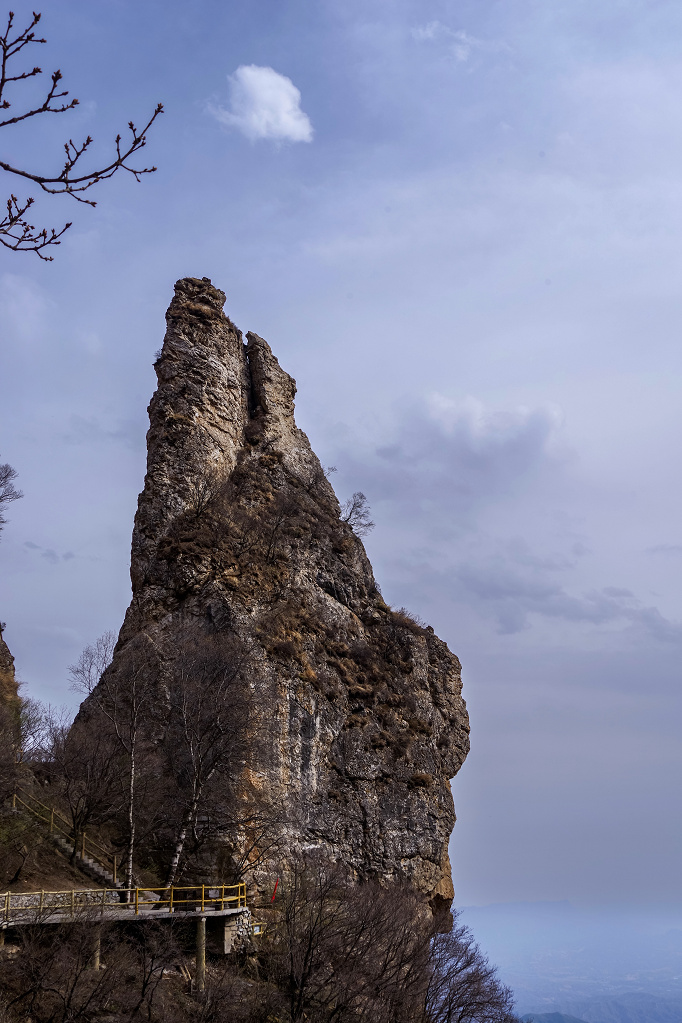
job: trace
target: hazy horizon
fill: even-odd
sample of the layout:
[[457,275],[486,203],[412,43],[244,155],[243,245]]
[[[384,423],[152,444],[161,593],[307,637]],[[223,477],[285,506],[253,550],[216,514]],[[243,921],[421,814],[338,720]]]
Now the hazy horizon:
[[[564,902],[502,904],[479,907],[462,907],[460,919],[471,928],[481,948],[498,968],[501,979],[514,990],[519,1014],[559,1011],[592,1020],[611,1019],[614,1005],[622,1011],[639,1000],[648,1008],[656,999],[682,1013],[682,977],[679,966],[682,949],[682,906],[661,906],[654,909],[623,904],[615,906],[577,906]],[[652,1015],[652,1021],[667,1018]]]
[[[152,365],[176,279],[207,276],[227,293],[226,311],[239,327],[264,336],[298,385],[297,417],[342,497],[364,490],[377,526],[365,543],[385,599],[423,617],[461,658],[473,749],[453,787],[458,817],[450,849],[458,905],[556,901],[585,905],[681,903],[682,817],[679,812],[682,615],[682,485],[679,480],[682,177],[681,5],[630,0],[512,1],[397,0],[249,1],[118,0],[95,5],[67,0],[43,13],[41,67],[62,69],[65,87],[82,102],[75,112],[54,117],[37,136],[24,128],[3,138],[34,163],[60,163],[62,141],[92,134],[101,153],[131,117],[141,125],[159,100],[166,106],[142,156],[160,169],[140,184],[120,176],[100,186],[94,211],[59,198],[37,197],[36,222],[74,222],[51,264],[0,250],[0,459],[15,466],[25,498],[10,507],[0,543],[0,615],[25,693],[56,704],[71,701],[66,668],[102,631],[119,628],[130,597],[129,548],[134,513],[145,470],[146,408],[156,385]],[[20,0],[16,24],[30,17],[31,6]],[[5,177],[5,191],[25,192],[22,182]]]

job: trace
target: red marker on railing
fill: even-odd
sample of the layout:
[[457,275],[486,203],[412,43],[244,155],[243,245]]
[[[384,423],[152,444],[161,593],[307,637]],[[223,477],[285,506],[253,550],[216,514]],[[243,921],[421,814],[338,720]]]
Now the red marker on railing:
[[273,893],[271,900],[271,903],[274,902],[277,889],[279,882],[279,878],[277,878],[276,881],[274,888]]

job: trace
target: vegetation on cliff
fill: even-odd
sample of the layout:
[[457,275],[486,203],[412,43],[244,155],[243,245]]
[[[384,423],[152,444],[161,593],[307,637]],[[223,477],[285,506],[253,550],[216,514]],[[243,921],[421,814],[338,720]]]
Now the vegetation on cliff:
[[15,944],[0,951],[0,1011],[4,1023],[66,1023],[71,1020],[114,1022],[145,1019],[151,1023],[200,1023],[485,1023],[514,1023],[511,992],[501,984],[466,928],[458,924],[448,935],[435,933],[412,892],[371,884],[349,885],[341,870],[310,864],[293,870],[283,884],[267,932],[256,940],[243,942],[229,957],[209,955],[205,989],[200,993],[192,990],[191,930],[179,922],[149,921],[127,926],[107,924],[85,914],[69,927],[22,927]]
[[341,507],[322,467],[294,420],[295,383],[281,368],[263,338],[241,334],[221,310],[225,296],[207,280],[183,279],[167,314],[168,331],[155,365],[160,384],[151,402],[147,473],[135,520],[131,565],[133,597],[118,639],[107,633],[71,667],[72,682],[85,698],[75,721],[52,711],[29,718],[22,703],[4,726],[11,750],[3,780],[5,798],[16,788],[24,802],[4,814],[5,883],[19,889],[40,860],[44,837],[27,809],[38,806],[67,829],[71,870],[88,865],[80,852],[87,840],[118,866],[124,892],[136,886],[209,885],[246,881],[250,906],[267,928],[264,935],[243,939],[230,955],[210,958],[205,990],[189,992],[187,979],[194,975],[186,923],[175,918],[115,923],[83,913],[69,923],[17,927],[3,959],[4,1023],[149,1019],[258,1023],[510,1023],[513,1000],[466,931],[450,914],[453,891],[447,848],[455,817],[449,782],[468,752],[468,723],[458,660],[424,623],[384,602],[360,538],[372,527],[366,496],[357,492]]

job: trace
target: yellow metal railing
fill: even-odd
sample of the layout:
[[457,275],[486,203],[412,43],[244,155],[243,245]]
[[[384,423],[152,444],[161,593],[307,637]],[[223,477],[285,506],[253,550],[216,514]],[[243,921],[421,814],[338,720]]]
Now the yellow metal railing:
[[[74,845],[76,840],[70,823],[58,810],[43,803],[32,795],[19,788],[13,794],[12,805],[13,809],[20,807],[26,810],[49,827],[50,833],[59,833]],[[115,883],[117,883],[118,859],[102,846],[83,833],[79,840],[77,854],[83,858],[88,855],[106,869],[111,872]]]
[[0,894],[1,915],[0,922],[7,926],[18,921],[73,918],[84,913],[95,911],[102,915],[109,913],[138,915],[148,909],[169,913],[222,911],[246,907],[246,887],[244,882],[236,885],[222,885],[160,888],[135,888],[130,890],[128,901],[120,902],[122,894],[129,895],[120,889],[92,889],[51,892],[9,893]]

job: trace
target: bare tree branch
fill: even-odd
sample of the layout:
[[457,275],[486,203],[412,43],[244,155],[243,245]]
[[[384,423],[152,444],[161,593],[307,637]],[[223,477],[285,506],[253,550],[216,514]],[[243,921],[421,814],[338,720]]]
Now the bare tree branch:
[[105,670],[111,663],[116,642],[116,635],[110,630],[99,637],[94,644],[90,644],[82,651],[77,662],[68,667],[72,689],[81,693],[85,696],[89,696],[98,684]]
[[[45,174],[19,166],[13,162],[0,160],[0,169],[32,182],[49,194],[67,194],[85,205],[95,206],[97,202],[81,195],[98,183],[111,177],[119,170],[125,170],[140,181],[142,175],[153,173],[157,167],[134,167],[127,161],[146,145],[146,135],[156,119],[163,111],[163,105],[159,103],[141,131],[131,120],[128,124],[131,136],[126,144],[119,133],[115,139],[115,154],[108,164],[98,170],[82,171],[79,163],[94,141],[90,135],[79,145],[70,138],[64,145],[65,160],[60,173]],[[47,262],[54,257],[43,254],[46,248],[60,244],[61,237],[71,225],[70,221],[60,229],[37,228],[26,220],[26,214],[35,201],[32,197],[21,201],[12,193],[6,204],[7,213],[0,222],[0,243],[14,251],[32,251]],[[7,97],[8,86],[43,74],[40,66],[10,74],[12,60],[28,45],[46,43],[45,39],[36,36],[35,30],[41,18],[40,13],[34,13],[30,24],[17,34],[14,29],[14,12],[9,12],[6,28],[0,39],[0,110],[9,111],[13,105]],[[67,100],[69,90],[59,89],[63,74],[57,70],[51,73],[50,83],[42,102],[0,120],[0,128],[11,126],[45,113],[63,113],[76,107],[80,102],[75,98]]]
[[4,506],[23,497],[23,493],[15,488],[14,483],[18,475],[15,469],[8,463],[0,464],[0,533],[7,520],[6,520],[3,514]]
[[358,537],[363,537],[373,529],[375,524],[370,517],[370,511],[369,504],[366,497],[363,492],[357,491],[342,505],[341,512],[341,519],[349,524]]

